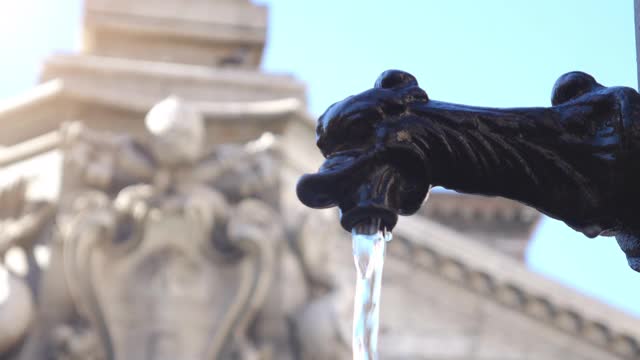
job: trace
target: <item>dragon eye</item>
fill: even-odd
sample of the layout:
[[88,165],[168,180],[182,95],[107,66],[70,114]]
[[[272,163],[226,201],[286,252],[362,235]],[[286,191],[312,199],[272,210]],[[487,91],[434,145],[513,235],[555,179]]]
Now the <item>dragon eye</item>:
[[360,140],[365,140],[369,138],[373,133],[373,124],[365,119],[356,119],[349,122],[345,129],[344,134],[349,141],[352,142]]

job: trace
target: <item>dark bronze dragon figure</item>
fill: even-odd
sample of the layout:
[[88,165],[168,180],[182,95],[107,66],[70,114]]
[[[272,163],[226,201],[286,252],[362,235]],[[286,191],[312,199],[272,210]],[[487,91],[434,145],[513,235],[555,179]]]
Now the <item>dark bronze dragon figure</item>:
[[379,217],[387,229],[393,228],[399,215],[409,215],[417,211],[433,186],[440,186],[461,192],[505,197],[529,205],[590,237],[601,235],[615,236],[631,267],[640,272],[640,93],[628,87],[606,87],[584,72],[571,72],[561,76],[553,87],[551,107],[536,107],[497,109],[467,106],[431,100],[411,74],[391,69],[380,75],[373,88],[332,105],[317,121],[317,145],[327,159],[317,173],[304,175],[298,183],[297,192],[302,203],[314,208],[339,207],[341,211],[341,225],[348,230],[366,218]]

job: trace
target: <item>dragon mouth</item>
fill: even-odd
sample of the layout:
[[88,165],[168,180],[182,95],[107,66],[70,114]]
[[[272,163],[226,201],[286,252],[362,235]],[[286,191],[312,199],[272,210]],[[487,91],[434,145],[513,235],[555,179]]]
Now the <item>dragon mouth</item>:
[[381,218],[383,226],[389,229],[394,227],[398,216],[411,214],[418,210],[429,189],[426,170],[421,153],[411,146],[386,144],[386,146],[373,146],[365,150],[360,149],[339,151],[329,154],[317,173],[304,175],[299,181],[296,189],[298,197],[305,205],[314,208],[326,208],[337,206],[341,209],[341,223],[344,229],[349,230],[358,223],[372,217]]
[[357,149],[340,151],[329,154],[319,169],[319,173],[340,173],[346,175],[352,176],[354,172],[362,168],[380,158],[383,150],[373,148],[366,150]]
[[358,182],[363,181],[365,177],[365,170],[371,166],[376,156],[377,151],[350,150],[329,154],[317,173],[303,175],[299,181],[297,187],[297,194],[302,203],[311,208],[327,208],[339,205],[339,202],[349,190],[349,185]]
[[418,171],[424,173],[426,172],[424,161],[425,156],[424,152],[412,143],[390,143],[386,144],[376,144],[364,150],[359,148],[337,151],[328,153],[325,160],[315,175],[340,176],[353,176],[359,170],[368,165],[379,162],[385,162],[400,169],[407,170],[414,172]]

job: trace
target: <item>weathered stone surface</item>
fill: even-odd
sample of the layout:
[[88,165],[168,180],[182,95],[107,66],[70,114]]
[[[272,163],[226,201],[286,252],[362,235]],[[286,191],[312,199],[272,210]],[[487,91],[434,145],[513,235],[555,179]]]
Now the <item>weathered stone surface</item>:
[[20,342],[24,337],[32,323],[34,316],[34,302],[33,295],[24,280],[17,276],[10,273],[4,266],[0,266],[0,354],[8,352]]
[[[337,334],[348,303],[328,266],[328,243],[323,242],[329,222],[321,217],[307,217],[300,228],[287,226],[280,211],[280,183],[276,139],[269,133],[247,144],[228,144],[211,147],[204,147],[202,118],[196,110],[172,97],[156,107],[147,115],[148,139],[142,140],[130,135],[94,130],[77,123],[65,124],[60,133],[64,160],[62,185],[56,221],[59,232],[52,249],[51,273],[45,271],[41,286],[35,286],[40,297],[54,301],[39,304],[36,319],[17,358],[24,359],[42,358],[48,352],[60,359],[201,358],[294,359],[298,350],[313,356],[318,345],[338,341],[335,346],[325,347],[327,357],[344,356],[346,338]],[[5,337],[6,343],[15,344],[28,328],[13,340]],[[20,293],[16,292],[11,299],[15,303]],[[318,315],[325,323],[315,323]]]
[[469,235],[491,247],[510,255],[520,260],[524,260],[527,246],[532,233],[541,218],[541,214],[535,210],[519,203],[506,199],[497,197],[493,198],[442,191],[430,193],[428,201],[419,212],[431,219],[465,234]]
[[179,2],[150,0],[132,2],[115,0],[91,0],[86,2],[84,45],[84,51],[105,56],[134,58],[159,61],[166,61],[213,66],[257,67],[260,62],[264,45],[266,40],[267,12],[265,7],[252,4],[248,1],[220,1],[192,0]]

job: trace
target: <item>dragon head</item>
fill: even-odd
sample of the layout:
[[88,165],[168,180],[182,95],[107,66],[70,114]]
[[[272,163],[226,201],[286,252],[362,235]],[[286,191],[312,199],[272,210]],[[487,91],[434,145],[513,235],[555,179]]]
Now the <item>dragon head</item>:
[[383,227],[392,229],[399,215],[408,215],[417,211],[432,186],[440,186],[461,192],[503,197],[519,201],[565,223],[588,236],[615,235],[633,267],[640,270],[640,227],[636,218],[640,208],[640,131],[640,93],[628,87],[605,87],[583,72],[570,72],[560,77],[552,90],[552,107],[486,108],[447,103],[430,99],[411,74],[391,69],[381,75],[373,88],[332,105],[319,119],[316,130],[317,144],[326,160],[317,173],[303,176],[298,183],[298,197],[307,206],[318,208],[337,206],[341,209],[341,225],[348,230],[368,218],[381,218]]
[[316,130],[317,145],[326,159],[317,174],[304,175],[297,187],[298,196],[305,205],[316,208],[339,206],[341,212],[341,222],[344,228],[349,230],[358,223],[370,217],[382,218],[382,226],[390,229],[395,226],[397,215],[410,215],[418,210],[429,190],[429,173],[424,161],[425,153],[412,139],[411,130],[416,121],[412,108],[417,103],[427,103],[429,99],[425,91],[420,88],[414,76],[404,72],[389,70],[380,76],[372,89],[333,104],[319,119]]

